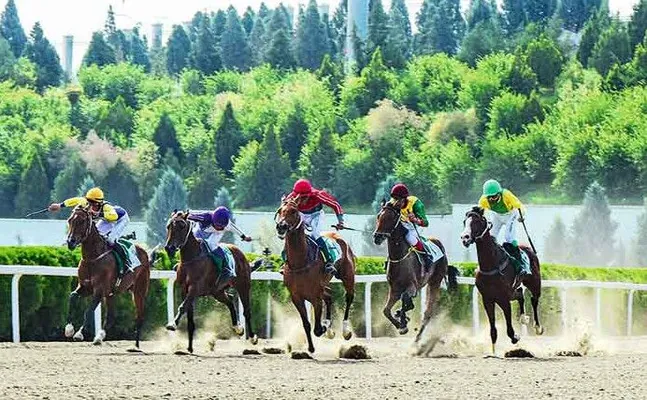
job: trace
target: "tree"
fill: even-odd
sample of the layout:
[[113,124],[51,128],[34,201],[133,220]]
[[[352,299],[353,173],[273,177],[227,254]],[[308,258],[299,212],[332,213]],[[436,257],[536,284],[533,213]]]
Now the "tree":
[[593,50],[601,35],[609,26],[611,22],[607,12],[603,10],[598,12],[585,23],[577,53],[577,58],[582,65],[582,66],[587,67]]
[[553,87],[555,80],[562,70],[563,64],[563,59],[560,51],[556,43],[550,39],[547,35],[543,34],[538,38],[529,43],[526,52],[528,64],[537,77],[538,83],[545,87]]
[[163,113],[160,118],[153,135],[153,141],[157,146],[159,155],[162,156],[166,155],[169,150],[173,155],[179,159],[181,159],[183,155],[179,142],[177,138],[177,133],[173,122],[168,114],[169,113]]
[[58,55],[55,49],[51,44],[44,36],[43,31],[38,21],[34,26],[30,35],[31,39],[25,49],[25,56],[36,65],[37,74],[36,87],[41,93],[47,86],[59,86],[63,75],[63,72]]
[[509,88],[516,93],[528,96],[536,89],[538,88],[539,83],[536,75],[530,67],[528,63],[528,57],[520,52],[516,53],[509,75],[502,79],[502,84]]
[[571,229],[571,262],[581,265],[594,266],[607,266],[614,258],[614,236],[618,224],[611,219],[611,212],[604,188],[594,181],[585,192],[582,211],[576,216]]
[[543,110],[534,96],[527,98],[525,96],[508,93],[504,93],[493,99],[490,105],[490,117],[489,128],[490,132],[509,136],[522,135],[524,126],[536,120],[543,120]]
[[617,22],[613,22],[601,35],[593,50],[589,59],[589,64],[595,68],[601,75],[606,76],[614,65],[627,63],[631,58],[632,54],[630,49],[629,36],[625,28]]
[[212,29],[208,17],[204,16],[200,22],[196,36],[195,42],[191,48],[190,59],[191,66],[206,75],[210,75],[222,68],[222,61],[218,44],[218,37]]
[[107,65],[116,63],[116,58],[115,51],[106,41],[102,32],[94,32],[87,51],[84,58],[83,63],[85,66],[95,65],[102,67]]
[[302,21],[299,23],[296,34],[296,55],[300,66],[306,69],[313,70],[317,69],[321,64],[323,58],[329,51],[328,43],[325,26],[321,21],[316,2],[315,0],[310,0],[307,7]]
[[213,204],[213,197],[216,189],[225,184],[226,178],[224,173],[218,166],[215,157],[213,148],[209,147],[207,150],[198,155],[197,165],[187,180],[187,187],[189,191],[189,203],[192,208],[210,208]]
[[235,117],[232,104],[228,102],[223,113],[214,136],[215,152],[215,157],[218,165],[225,173],[230,174],[233,167],[233,159],[238,153],[240,147],[244,145],[244,138],[240,124]]
[[9,44],[5,39],[0,36],[0,80],[4,81],[10,79],[13,74],[15,64],[16,60]]
[[503,50],[505,47],[505,39],[503,31],[497,21],[492,19],[478,23],[465,37],[462,43],[458,58],[471,66],[475,66],[478,60],[490,54]]
[[502,9],[502,15],[504,23],[504,28],[507,35],[511,36],[522,30],[525,25],[527,20],[524,5],[524,0],[503,0]]
[[368,33],[366,45],[366,51],[369,55],[374,53],[377,48],[384,48],[389,32],[389,19],[383,7],[382,0],[369,0],[368,27]]
[[174,25],[173,28],[172,33],[168,40],[166,50],[166,65],[168,73],[172,75],[178,75],[183,69],[187,67],[189,63],[189,57],[191,50],[191,42],[183,27],[179,25]]
[[[221,42],[220,41],[225,31],[228,17],[226,13],[220,8],[216,13],[213,20],[213,24],[212,31],[213,29],[213,34],[217,42]],[[233,9],[233,12],[237,14],[235,9],[231,5],[229,9]]]
[[647,0],[640,0],[638,3],[634,4],[632,14],[628,26],[628,32],[630,40],[631,50],[635,49],[638,45],[642,43],[647,29]]
[[316,72],[316,77],[320,79],[325,81],[328,87],[333,94],[338,97],[340,90],[342,84],[344,79],[344,74],[341,67],[337,64],[332,61],[330,55],[326,54],[319,69]]
[[284,29],[280,29],[274,33],[274,34],[264,57],[265,62],[279,69],[291,69],[295,67],[296,63],[293,55],[289,37]]
[[546,258],[546,262],[557,263],[566,263],[568,260],[568,256],[569,248],[567,240],[567,234],[566,227],[562,219],[558,215],[554,220],[554,221],[545,240]]
[[561,0],[558,11],[560,18],[562,19],[564,28],[577,33],[583,26],[589,17],[586,0]]
[[145,213],[145,219],[147,226],[147,243],[151,246],[164,243],[166,239],[166,226],[170,213],[177,209],[183,210],[188,208],[187,199],[187,191],[180,176],[171,169],[167,169],[162,176],[152,197],[148,204],[148,207]]
[[410,23],[408,19],[408,13],[403,0],[396,0],[392,5],[389,13],[388,30],[388,34],[385,42],[384,53],[384,60],[386,65],[393,68],[400,69],[404,68],[411,55],[412,40]]
[[556,8],[556,0],[530,0],[526,5],[526,11],[527,17],[529,22],[544,22],[551,18],[555,12]]
[[[67,198],[79,195],[78,189],[86,176],[86,165],[78,154],[72,154],[67,161],[64,168],[59,172],[54,181],[54,186],[51,195],[52,202],[60,202]],[[57,214],[58,216],[62,216],[62,214]]]
[[252,61],[252,65],[258,65],[262,64],[265,56],[265,52],[267,45],[265,29],[264,23],[259,13],[256,18],[254,25],[251,32],[249,36],[249,44],[251,53]]
[[342,61],[346,47],[347,29],[347,8],[348,0],[340,0],[339,4],[334,13],[331,23],[331,33],[330,40],[334,49],[333,54],[333,59],[336,61]]
[[251,66],[251,51],[247,43],[246,34],[235,9],[230,7],[227,13],[227,17],[224,34],[221,39],[222,57],[222,63],[224,68],[245,71]]
[[[134,112],[124,101],[123,97],[118,96],[116,100],[111,104],[105,117],[100,120],[97,129],[102,135],[102,136],[109,137],[115,142],[114,133],[124,134],[126,139],[130,138],[134,127]],[[128,145],[130,143],[127,142],[122,144]]]
[[205,90],[204,83],[201,75],[199,71],[192,69],[186,69],[181,72],[180,80],[183,92],[183,93],[196,96],[204,94]]
[[137,27],[136,26],[133,30],[131,38],[131,56],[130,60],[132,64],[140,66],[144,69],[144,72],[149,73],[151,70],[151,64],[148,52],[148,47],[146,37],[142,38]]
[[253,28],[253,26],[255,22],[256,15],[254,11],[251,7],[248,6],[243,15],[242,21],[242,25],[245,31],[246,35],[250,35],[251,32]]
[[12,50],[14,57],[18,58],[22,56],[23,51],[27,43],[27,38],[20,21],[14,0],[8,0],[4,10],[0,17],[0,34],[9,44]]
[[106,197],[110,198],[110,201],[124,208],[131,216],[140,214],[141,210],[141,199],[137,183],[134,178],[132,170],[126,165],[124,161],[120,159],[112,168],[108,170],[105,178],[101,185],[104,190]]
[[32,211],[39,209],[43,207],[43,202],[50,197],[50,191],[49,182],[42,156],[37,153],[33,153],[29,159],[21,175],[15,200],[15,210],[18,215],[24,215]]
[[297,103],[292,111],[288,116],[286,123],[282,128],[279,136],[281,139],[281,145],[287,154],[290,160],[291,168],[295,169],[301,153],[302,148],[308,135],[309,128],[306,122],[305,110],[301,104]]
[[469,13],[467,17],[467,24],[468,30],[471,30],[479,23],[491,20],[496,14],[496,5],[488,0],[472,0]]
[[11,77],[13,81],[17,86],[22,87],[34,88],[36,84],[37,74],[36,67],[30,60],[25,57],[20,57],[16,62]]
[[335,167],[338,163],[339,153],[336,147],[335,138],[329,128],[323,127],[305,148],[299,161],[299,169],[302,176],[308,176],[314,184],[320,187],[331,189],[333,186],[335,174]]
[[[76,195],[79,196],[85,196],[86,193],[91,189],[97,186],[95,182],[91,176],[90,175],[86,175],[83,179],[80,184],[76,190]],[[59,199],[61,198],[56,198]]]
[[444,52],[450,55],[454,55],[458,51],[459,45],[465,33],[465,22],[460,11],[460,0],[424,0],[420,11],[417,18],[417,24],[419,31],[415,41],[416,53],[420,55],[425,54],[432,54],[438,52]]

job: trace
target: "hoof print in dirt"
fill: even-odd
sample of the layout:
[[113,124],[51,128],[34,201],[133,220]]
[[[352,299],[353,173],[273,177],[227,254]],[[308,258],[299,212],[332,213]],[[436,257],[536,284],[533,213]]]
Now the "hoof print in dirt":
[[312,357],[306,352],[292,352],[291,354],[291,358],[296,360],[307,359],[312,359]]
[[455,359],[459,358],[459,355],[455,353],[452,353],[448,354],[444,354],[434,355],[429,358],[440,359]]
[[271,347],[267,348],[263,348],[262,351],[263,353],[268,354],[275,355],[280,354],[284,354],[285,352],[285,350],[278,348],[274,348]]
[[524,349],[515,349],[508,351],[504,354],[505,358],[535,358],[535,356],[530,352]]
[[339,351],[339,357],[341,358],[348,359],[363,360],[372,358],[368,354],[366,347],[359,345],[353,345],[349,347],[342,346]]
[[259,355],[262,354],[258,351],[254,349],[244,349],[242,353],[244,355]]
[[582,355],[580,352],[576,351],[560,351],[555,354],[555,355],[559,357],[582,357]]
[[174,355],[189,355],[192,354],[188,352],[183,350],[176,350],[175,352],[174,350]]

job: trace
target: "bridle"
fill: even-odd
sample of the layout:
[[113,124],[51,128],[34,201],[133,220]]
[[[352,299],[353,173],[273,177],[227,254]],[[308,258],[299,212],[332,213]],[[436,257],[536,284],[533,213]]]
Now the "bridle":
[[379,219],[381,214],[386,211],[390,211],[396,214],[397,218],[397,221],[390,231],[386,232],[378,232],[376,227],[376,229],[373,233],[374,236],[381,236],[387,238],[391,238],[393,234],[401,224],[401,218],[397,215],[401,213],[396,209],[388,205],[384,205],[381,210],[377,217]]
[[187,232],[186,233],[183,242],[178,247],[178,249],[182,249],[186,244],[187,243],[192,230],[192,222],[186,220],[182,218],[178,218],[178,214],[177,214],[173,216],[172,216],[169,221],[167,225],[168,227],[172,226],[175,222],[179,222],[180,221],[184,223],[186,227]]
[[493,226],[491,222],[487,221],[485,217],[475,212],[468,212],[463,222],[464,227],[468,219],[473,219],[471,218],[477,217],[480,219],[486,220],[486,225],[485,230],[475,237],[470,225],[470,233],[469,242],[470,244],[475,243],[482,240],[491,230]]
[[277,210],[274,217],[274,220],[277,227],[285,228],[285,233],[278,235],[280,239],[283,239],[285,235],[289,232],[299,229],[303,224],[303,219],[299,214],[299,222],[295,224],[291,225],[287,223],[284,216],[279,219],[281,215],[281,211],[287,204],[296,208],[298,204],[293,200],[285,200],[282,204]]
[[[71,223],[75,216],[81,212],[87,215],[87,227],[79,242],[80,243],[84,242],[88,237],[91,231],[93,222],[92,215],[88,208],[78,207],[73,211],[72,215],[68,221],[68,225],[72,228]],[[70,233],[68,235],[68,240],[72,234],[72,229],[70,229]]]

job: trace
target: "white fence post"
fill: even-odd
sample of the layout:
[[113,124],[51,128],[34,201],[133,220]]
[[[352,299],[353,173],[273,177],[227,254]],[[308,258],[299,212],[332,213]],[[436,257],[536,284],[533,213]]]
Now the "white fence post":
[[166,295],[167,299],[166,303],[167,307],[167,319],[169,325],[173,323],[175,318],[174,311],[174,288],[175,278],[169,278],[167,281]]
[[627,303],[627,336],[631,336],[632,334],[633,322],[633,299],[635,290],[631,289],[629,291]]
[[20,330],[19,307],[19,281],[22,275],[18,274],[14,274],[12,278],[11,287],[11,297],[12,305],[11,303],[12,317],[12,327],[13,343],[20,343]]
[[372,339],[372,319],[371,290],[372,282],[365,282],[364,299],[365,324],[365,339]]
[[271,303],[272,301],[271,290],[272,289],[268,290],[266,306],[266,337],[268,340],[271,336],[271,326],[272,320],[271,309],[272,311]]
[[601,289],[596,287],[595,292],[595,304],[596,316],[595,323],[596,329],[599,333],[601,330]]
[[560,292],[561,310],[561,323],[563,332],[565,332],[567,328],[567,318],[566,314],[567,302],[566,303],[567,292],[565,287],[562,287]]
[[475,285],[472,290],[472,311],[473,333],[476,337],[480,329],[479,303],[478,298],[479,294],[478,290]]

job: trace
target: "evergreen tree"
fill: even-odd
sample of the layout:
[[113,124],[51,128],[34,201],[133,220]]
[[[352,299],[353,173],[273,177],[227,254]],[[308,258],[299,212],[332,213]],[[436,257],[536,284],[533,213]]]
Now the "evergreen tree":
[[310,0],[307,7],[302,21],[299,23],[296,34],[296,54],[300,66],[306,69],[313,70],[317,69],[320,65],[324,56],[329,50],[325,27],[320,18],[316,1]]
[[[87,170],[86,165],[78,154],[72,154],[68,160],[64,168],[59,172],[54,181],[54,185],[51,196],[51,202],[60,202],[67,198],[76,196],[79,194],[78,189],[83,181]],[[57,217],[63,218],[63,214],[58,213]]]
[[353,105],[359,114],[363,116],[367,114],[369,110],[375,107],[376,102],[385,98],[390,86],[390,79],[389,74],[383,62],[380,49],[378,48],[373,55],[370,63],[362,70],[359,83],[361,87],[360,95],[353,99]]
[[275,33],[280,30],[284,30],[288,36],[292,36],[288,34],[292,31],[291,25],[288,20],[288,12],[282,4],[271,12],[271,16],[268,24],[265,24],[266,32],[266,40],[269,44]]
[[305,120],[306,118],[305,111],[300,103],[297,103],[288,117],[284,127],[282,128],[280,136],[281,140],[281,145],[287,154],[290,160],[291,168],[295,169],[301,153],[302,148],[308,135],[309,128]]
[[524,7],[524,0],[503,0],[502,9],[502,15],[504,23],[504,27],[507,35],[511,36],[522,30],[526,23],[526,15]]
[[262,19],[264,23],[269,22],[269,18],[271,17],[271,13],[269,9],[264,2],[261,2],[260,6],[259,7],[258,17]]
[[213,32],[208,19],[205,15],[199,26],[195,42],[192,47],[190,58],[192,67],[198,70],[207,76],[221,69],[222,65],[222,61],[217,42],[218,38]]
[[496,14],[496,5],[488,0],[472,0],[471,2],[470,11],[467,18],[467,24],[468,30],[472,30],[478,23],[491,20]]
[[95,182],[91,176],[90,175],[86,175],[83,179],[80,184],[76,190],[76,195],[79,196],[85,196],[86,193],[91,189],[97,186]]
[[116,100],[111,104],[105,117],[100,121],[98,130],[106,136],[108,136],[111,131],[114,131],[122,134],[129,138],[132,133],[134,126],[134,112],[126,103],[122,96],[118,96]]
[[27,38],[20,21],[14,0],[8,0],[4,10],[0,17],[0,34],[9,44],[12,50],[14,57],[18,58],[22,56],[23,51],[27,43]]
[[132,64],[137,65],[143,67],[144,71],[148,74],[151,70],[151,64],[148,52],[148,47],[146,37],[142,38],[137,27],[133,28],[131,47],[131,58],[130,60]]
[[286,188],[286,182],[290,175],[290,161],[287,155],[282,152],[278,136],[274,129],[270,126],[266,132],[258,150],[258,158],[256,167],[256,182],[257,188],[262,195],[262,201],[261,205],[273,205],[280,201],[281,196]]
[[218,165],[226,174],[230,174],[233,167],[233,158],[238,154],[240,147],[244,145],[244,139],[241,127],[234,114],[232,104],[228,102],[221,118],[214,136],[215,146],[215,157]]
[[192,208],[210,208],[213,204],[213,197],[216,189],[225,184],[226,178],[222,170],[219,168],[215,158],[214,149],[209,146],[205,151],[199,154],[196,167],[188,178],[187,185],[189,192],[189,203]]
[[400,14],[404,17],[404,22],[402,20],[403,30],[408,38],[412,41],[412,29],[410,21],[410,17],[408,9],[406,5],[405,0],[393,0],[391,4],[391,8],[394,8],[398,10]]
[[312,140],[313,146],[308,146],[310,151],[305,150],[300,160],[300,171],[303,176],[308,176],[315,185],[328,189],[332,188],[334,183],[335,171],[339,156],[332,133],[328,127],[323,127]]
[[604,188],[595,181],[588,188],[585,193],[582,209],[575,219],[571,231],[571,262],[581,265],[594,266],[607,266],[614,258],[614,237],[617,227],[617,223],[611,220],[611,212]]
[[352,32],[351,42],[353,50],[354,58],[354,70],[359,72],[364,69],[367,63],[367,55],[365,52],[365,44],[362,40],[358,35],[356,26],[354,26]]
[[425,54],[431,54],[439,52],[444,52],[450,55],[454,55],[458,51],[459,45],[465,33],[465,22],[460,12],[460,0],[424,0],[422,7],[417,17],[417,23],[419,31],[416,40],[416,53],[420,55]]
[[190,40],[192,45],[194,45],[196,41],[197,35],[201,25],[205,19],[210,18],[202,12],[198,10],[193,16],[188,26],[187,30],[187,34]]
[[537,77],[539,83],[545,87],[553,87],[556,78],[561,72],[563,65],[563,59],[557,44],[550,38],[543,33],[539,38],[529,43],[526,52],[528,64]]
[[526,7],[526,11],[527,17],[529,22],[545,22],[551,18],[554,14],[556,10],[556,0],[530,0],[525,3]]
[[342,61],[343,59],[346,48],[347,26],[347,0],[340,0],[339,4],[334,13],[331,23],[331,32],[330,39],[332,43],[332,47],[336,50],[333,53],[333,57],[335,61]]
[[597,70],[601,75],[605,76],[615,64],[621,65],[629,61],[632,56],[630,48],[629,36],[625,28],[618,22],[613,22],[610,27],[603,31],[594,47],[589,60],[589,64]]
[[15,200],[15,208],[17,215],[24,215],[32,211],[42,208],[44,203],[50,196],[50,191],[49,182],[42,156],[37,153],[33,153],[21,175]]
[[331,57],[327,54],[324,58],[320,67],[317,71],[316,74],[318,78],[326,82],[327,86],[335,96],[335,97],[339,97],[340,90],[344,80],[344,74],[341,67],[337,64],[332,61]]
[[647,29],[647,0],[641,0],[633,6],[633,13],[628,25],[628,31],[630,39],[631,49],[635,49],[638,45],[642,43]]
[[166,155],[169,150],[173,155],[179,159],[181,159],[183,154],[177,137],[177,133],[173,122],[168,114],[169,113],[163,113],[154,132],[153,139],[158,148],[158,153],[162,156]]
[[179,25],[174,25],[173,28],[172,33],[168,40],[166,50],[166,65],[168,73],[172,75],[177,75],[185,68],[188,66],[191,47],[191,42],[183,27]]
[[296,62],[292,53],[292,47],[288,35],[284,29],[280,29],[274,33],[274,34],[264,57],[264,61],[276,68],[283,69],[291,69],[296,66]]
[[[217,42],[221,42],[220,41],[226,29],[227,20],[228,16],[223,10],[218,10],[213,20],[213,24],[212,31],[213,29],[213,34]],[[235,9],[231,6],[228,8],[233,9],[234,14],[235,12],[237,17],[238,17]]]
[[249,44],[251,52],[252,64],[257,66],[261,64],[265,57],[265,53],[267,45],[266,38],[265,28],[263,20],[260,16],[260,12],[256,19],[253,27],[251,32],[249,36]]
[[505,46],[505,39],[504,34],[499,24],[493,19],[479,23],[466,35],[461,45],[461,49],[458,58],[471,66],[475,66],[478,60],[490,54],[504,50]]
[[9,44],[4,38],[0,36],[0,80],[3,81],[10,79],[13,74],[14,69],[16,62],[16,60]]
[[105,178],[101,185],[106,195],[112,203],[123,207],[132,216],[140,215],[141,211],[141,200],[138,188],[137,183],[133,177],[134,175],[130,168],[120,158],[115,165],[108,170]]
[[384,61],[387,66],[398,69],[403,69],[411,55],[412,40],[411,31],[411,27],[403,0],[396,0],[400,5],[394,2],[389,12],[388,31],[388,35],[385,42],[384,53]]
[[147,209],[145,213],[145,219],[147,226],[147,243],[151,246],[165,243],[166,239],[166,224],[171,213],[177,209],[182,210],[188,208],[187,199],[187,191],[181,178],[174,170],[167,169],[162,176],[150,201]]
[[597,42],[601,35],[609,26],[611,22],[607,12],[603,10],[598,12],[585,23],[577,53],[577,59],[585,68],[588,67],[589,59]]
[[42,92],[47,86],[58,86],[62,80],[63,72],[58,54],[55,49],[51,44],[44,36],[42,29],[38,21],[34,26],[30,35],[31,39],[25,49],[25,56],[36,65],[37,73],[36,88]]
[[546,238],[545,244],[546,254],[546,261],[553,263],[566,263],[568,260],[568,248],[566,227],[561,218],[557,216],[554,221]]
[[222,62],[224,67],[228,69],[234,69],[244,71],[248,69],[251,65],[251,51],[247,43],[246,34],[238,16],[234,8],[230,7],[228,11],[224,35],[221,40],[222,54]]
[[95,65],[102,67],[107,65],[116,63],[116,57],[114,49],[107,43],[102,32],[94,32],[83,62],[86,66]]
[[254,25],[256,17],[256,15],[252,8],[248,6],[244,14],[243,15],[242,21],[242,25],[245,31],[246,35],[250,35]]
[[384,48],[385,46],[388,35],[388,29],[389,19],[383,7],[382,0],[369,0],[368,29],[368,34],[366,44],[366,50],[369,55],[374,53],[377,48]]
[[561,0],[560,3],[558,12],[561,19],[562,19],[564,28],[577,33],[583,26],[589,17],[586,0]]

